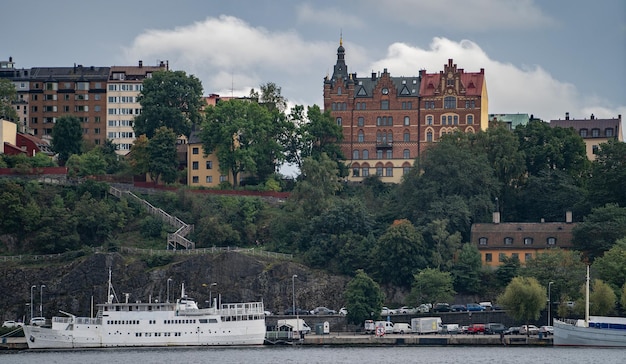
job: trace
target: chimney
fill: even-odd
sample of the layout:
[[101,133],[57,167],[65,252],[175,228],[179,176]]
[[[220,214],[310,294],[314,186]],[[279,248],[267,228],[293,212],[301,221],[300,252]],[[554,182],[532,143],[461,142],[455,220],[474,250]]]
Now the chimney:
[[565,116],[565,120],[569,120],[569,112],[566,112]]
[[572,211],[566,211],[566,223],[572,223]]
[[494,212],[493,213],[493,223],[495,224],[499,224],[500,222],[500,212],[496,211]]
[[376,73],[374,72],[373,71],[371,75],[371,79],[372,81],[376,80]]
[[592,112],[591,116],[591,120],[594,120],[595,118],[594,114]]
[[139,68],[142,68],[143,64],[142,60],[139,60],[138,64]]

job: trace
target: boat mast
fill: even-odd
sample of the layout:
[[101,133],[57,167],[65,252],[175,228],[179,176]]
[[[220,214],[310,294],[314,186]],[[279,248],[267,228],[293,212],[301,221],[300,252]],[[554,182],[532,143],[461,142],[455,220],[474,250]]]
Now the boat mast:
[[590,302],[589,304],[590,286],[590,278],[589,265],[587,265],[586,280],[586,286],[585,290],[586,290],[585,294],[586,298],[585,305],[585,326],[588,327],[589,321],[589,310]]

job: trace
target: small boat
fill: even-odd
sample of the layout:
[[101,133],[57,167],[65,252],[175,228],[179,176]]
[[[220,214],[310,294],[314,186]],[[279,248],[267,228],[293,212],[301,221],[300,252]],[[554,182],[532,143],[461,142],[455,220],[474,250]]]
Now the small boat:
[[116,296],[111,283],[111,272],[109,272],[109,291],[107,303],[97,305],[98,311],[95,317],[80,317],[61,311],[65,315],[51,318],[51,327],[28,325],[24,325],[23,329],[29,349],[92,348],[117,347],[211,346],[261,345],[265,342],[266,329],[263,302],[231,303],[218,304],[218,299],[214,300],[209,308],[200,309],[194,300],[185,294],[184,283],[181,289],[181,297],[172,303],[167,302],[129,303],[126,295],[126,302],[112,302]]
[[554,328],[553,346],[580,346],[603,347],[626,347],[626,318],[622,317],[589,316],[589,265],[587,269],[585,319],[570,321],[555,319],[553,324]]

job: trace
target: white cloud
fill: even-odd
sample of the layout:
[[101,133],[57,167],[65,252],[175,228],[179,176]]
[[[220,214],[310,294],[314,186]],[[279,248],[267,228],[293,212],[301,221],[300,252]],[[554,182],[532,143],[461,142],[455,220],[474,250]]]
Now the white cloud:
[[[384,11],[380,11],[380,15],[395,21],[400,21],[408,25],[418,28],[457,29],[468,31],[481,31],[499,29],[524,29],[547,26],[556,22],[543,12],[532,0],[439,0],[435,1],[429,0],[386,0],[384,4]],[[381,4],[378,0],[372,0],[369,6],[375,9],[379,9]]]

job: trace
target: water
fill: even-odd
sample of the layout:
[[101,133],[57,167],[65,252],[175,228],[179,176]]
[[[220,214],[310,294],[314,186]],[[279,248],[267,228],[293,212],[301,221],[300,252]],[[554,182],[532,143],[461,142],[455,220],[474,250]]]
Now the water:
[[426,363],[433,364],[456,363],[496,363],[501,364],[534,363],[563,363],[572,364],[585,363],[620,364],[626,362],[626,349],[574,348],[530,347],[359,347],[262,346],[258,347],[198,348],[119,349],[102,349],[71,351],[38,351],[0,352],[0,364],[17,364],[44,363],[48,364],[119,363],[183,363],[187,364],[206,363],[228,364],[235,363],[252,363],[256,364],[275,363],[296,363],[319,364],[352,363],[364,364],[375,363]]

